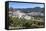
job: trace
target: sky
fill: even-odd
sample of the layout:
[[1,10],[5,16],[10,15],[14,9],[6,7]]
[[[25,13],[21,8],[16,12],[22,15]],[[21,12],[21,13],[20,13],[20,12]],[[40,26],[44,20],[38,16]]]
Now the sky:
[[37,4],[25,3],[19,3],[13,2],[9,2],[9,9],[10,7],[15,8],[31,8],[38,7],[43,8],[44,6],[44,4]]

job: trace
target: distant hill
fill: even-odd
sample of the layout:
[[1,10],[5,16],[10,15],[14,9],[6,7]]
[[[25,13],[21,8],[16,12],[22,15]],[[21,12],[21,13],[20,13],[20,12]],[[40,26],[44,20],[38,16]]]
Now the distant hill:
[[10,8],[8,9],[12,11],[13,10],[20,10],[20,11],[25,13],[34,12],[40,12],[44,13],[44,8],[36,7],[34,8],[18,8],[12,9],[14,8]]

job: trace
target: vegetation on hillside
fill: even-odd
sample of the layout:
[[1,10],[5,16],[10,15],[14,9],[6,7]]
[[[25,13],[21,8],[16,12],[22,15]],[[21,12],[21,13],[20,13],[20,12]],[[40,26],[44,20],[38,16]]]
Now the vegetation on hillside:
[[[44,22],[37,21],[33,21],[30,19],[31,20],[27,20],[23,18],[24,19],[21,18],[9,16],[9,26],[14,27],[20,27],[31,28],[37,28],[44,27]],[[36,16],[35,18],[37,18]]]

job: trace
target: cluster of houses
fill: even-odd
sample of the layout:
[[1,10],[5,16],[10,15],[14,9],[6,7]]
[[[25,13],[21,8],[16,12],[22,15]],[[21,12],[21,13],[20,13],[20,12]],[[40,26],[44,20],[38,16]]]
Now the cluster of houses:
[[[15,11],[14,9],[13,11],[9,11],[9,16],[11,16],[15,17],[15,16],[19,18],[24,18],[28,20],[30,19],[34,20],[34,17],[32,16],[44,16],[44,13],[38,12],[36,12],[24,13],[19,10]],[[43,21],[43,19],[39,18],[41,19],[37,21]]]

